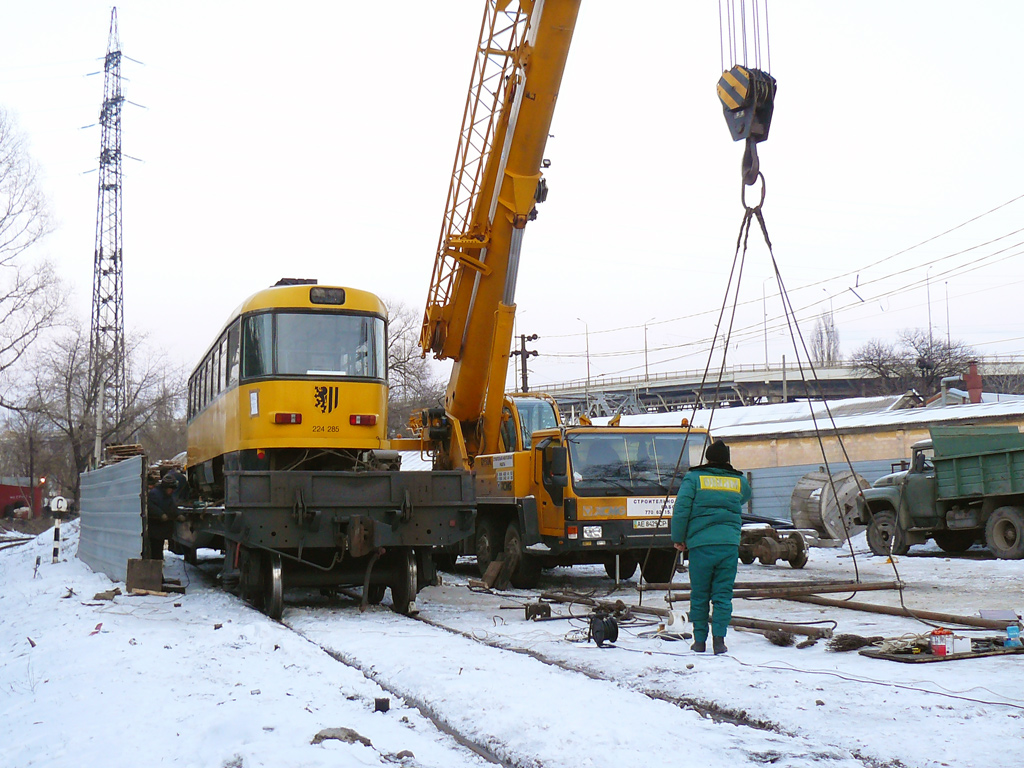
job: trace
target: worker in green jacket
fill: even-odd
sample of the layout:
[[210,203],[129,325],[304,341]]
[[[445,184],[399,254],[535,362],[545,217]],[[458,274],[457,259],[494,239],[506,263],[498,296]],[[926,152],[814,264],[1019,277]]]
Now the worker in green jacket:
[[732,613],[732,599],[737,567],[743,506],[751,496],[750,486],[743,474],[730,465],[730,448],[721,440],[717,440],[705,450],[705,464],[690,469],[682,480],[675,504],[671,524],[671,537],[677,551],[689,553],[689,570],[691,586],[690,619],[693,625],[694,641],[691,647],[695,652],[705,653],[709,626],[710,603],[715,606],[711,624],[714,654],[726,653],[725,638]]

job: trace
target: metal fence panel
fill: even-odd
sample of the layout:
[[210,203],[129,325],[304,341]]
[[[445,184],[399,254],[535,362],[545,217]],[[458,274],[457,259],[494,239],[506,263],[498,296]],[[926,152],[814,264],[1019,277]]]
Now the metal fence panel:
[[104,573],[116,581],[127,581],[127,560],[140,558],[142,554],[145,475],[146,467],[143,455],[134,457],[81,475],[81,523],[78,556],[95,571]]
[[[805,474],[824,470],[821,464],[804,465],[756,469],[750,471],[751,489],[752,489],[751,510],[753,514],[784,520],[791,520],[791,497],[798,482]],[[856,462],[852,464],[854,471],[871,483],[892,471],[892,461],[888,459]],[[833,463],[831,467],[833,473],[849,470],[845,463]]]

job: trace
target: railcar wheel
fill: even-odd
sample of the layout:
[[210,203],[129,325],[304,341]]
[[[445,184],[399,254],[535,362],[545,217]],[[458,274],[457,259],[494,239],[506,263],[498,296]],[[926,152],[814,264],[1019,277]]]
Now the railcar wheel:
[[456,565],[458,559],[458,555],[440,551],[435,551],[432,556],[436,569],[448,572],[452,572]]
[[750,551],[748,547],[747,549],[740,549],[739,556],[740,562],[746,565],[750,565],[754,563],[756,558]]
[[388,585],[378,584],[371,584],[366,591],[366,595],[367,603],[373,605],[379,605],[382,601]]
[[283,569],[281,555],[275,552],[270,553],[264,552],[262,558],[264,568],[262,590],[263,611],[270,618],[279,622],[283,613]]
[[890,510],[885,510],[874,513],[867,529],[867,542],[872,553],[881,556],[906,554],[910,550],[903,533],[900,529],[895,513]]
[[998,559],[1024,559],[1024,510],[1017,507],[1005,506],[996,509],[990,516],[986,525],[985,541],[988,547]]
[[415,614],[418,610],[415,604],[415,600],[418,589],[417,576],[417,566],[414,550],[410,548],[405,548],[398,553],[396,567],[396,575],[391,584],[392,609],[396,612],[405,615]]
[[505,557],[510,569],[510,581],[515,588],[530,589],[536,586],[541,573],[541,568],[539,562],[525,553],[522,535],[518,521],[512,520],[507,526],[504,539],[504,547]]

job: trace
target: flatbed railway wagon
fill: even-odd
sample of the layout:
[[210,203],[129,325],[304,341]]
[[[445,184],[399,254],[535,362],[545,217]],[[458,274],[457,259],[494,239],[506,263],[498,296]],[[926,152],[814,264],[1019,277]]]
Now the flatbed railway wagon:
[[274,618],[281,616],[284,588],[362,586],[364,602],[379,603],[389,587],[396,612],[414,612],[417,590],[437,580],[430,548],[454,544],[473,534],[475,505],[472,475],[466,470],[400,471],[400,456],[387,441],[387,310],[374,294],[349,288],[321,286],[310,280],[285,280],[246,299],[226,323],[188,380],[188,480],[201,500],[175,521],[172,546],[192,559],[199,548],[216,547],[225,552],[222,580]]

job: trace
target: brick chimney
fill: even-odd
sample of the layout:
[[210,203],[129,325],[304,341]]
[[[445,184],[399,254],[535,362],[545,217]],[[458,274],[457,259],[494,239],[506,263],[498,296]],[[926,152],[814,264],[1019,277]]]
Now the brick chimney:
[[970,403],[974,404],[982,402],[982,377],[978,374],[976,361],[969,361],[969,373],[963,377],[964,384],[969,394]]

